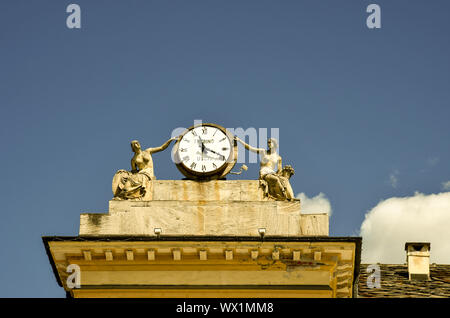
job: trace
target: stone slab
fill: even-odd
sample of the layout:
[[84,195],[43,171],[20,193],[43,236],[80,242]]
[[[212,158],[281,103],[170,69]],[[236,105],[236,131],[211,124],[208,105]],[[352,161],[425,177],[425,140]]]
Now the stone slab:
[[110,200],[109,205],[109,214],[84,213],[80,216],[80,235],[154,235],[154,228],[162,228],[162,235],[218,235],[259,236],[258,228],[266,228],[266,235],[296,236],[303,235],[328,235],[328,215],[301,215],[300,208],[300,201],[275,201],[264,198],[262,190],[259,185],[259,180],[218,180],[203,182],[184,180],[154,180],[153,185],[153,200],[149,201],[131,200]]
[[266,235],[300,235],[300,202],[266,201],[229,201],[225,204],[221,201],[137,201],[133,202],[127,201],[129,205],[121,204],[124,210],[119,210],[118,206],[108,214],[82,214],[80,218],[80,235],[154,235],[154,228],[161,228],[164,235],[258,235],[258,228],[266,228]]
[[301,214],[300,225],[302,235],[309,236],[329,236],[329,216],[325,212],[320,214]]
[[259,185],[259,180],[216,180],[203,182],[186,180],[155,180],[153,183],[153,201],[166,201],[170,200],[187,201],[261,201],[265,200],[262,189]]

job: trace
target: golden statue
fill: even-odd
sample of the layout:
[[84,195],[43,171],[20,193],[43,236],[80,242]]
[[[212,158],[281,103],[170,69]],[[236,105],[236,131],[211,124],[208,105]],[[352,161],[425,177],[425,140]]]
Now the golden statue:
[[270,138],[267,143],[268,149],[252,147],[237,137],[234,138],[241,143],[248,150],[260,154],[261,160],[259,175],[260,182],[266,196],[275,200],[296,200],[291,186],[289,180],[294,173],[294,170],[289,164],[282,168],[282,158],[277,154],[278,143],[276,139]]
[[130,199],[141,200],[152,200],[152,180],[155,180],[154,169],[153,165],[152,154],[165,150],[169,146],[172,141],[178,140],[178,136],[170,139],[159,147],[142,150],[139,141],[135,140],[131,141],[131,147],[134,154],[131,160],[131,171],[121,170],[117,171],[113,178],[112,189],[114,196],[114,200],[126,200]]

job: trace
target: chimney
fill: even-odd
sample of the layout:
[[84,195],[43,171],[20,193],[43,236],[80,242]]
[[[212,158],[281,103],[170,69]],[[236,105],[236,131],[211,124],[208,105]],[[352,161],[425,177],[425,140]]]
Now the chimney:
[[407,257],[406,259],[408,267],[409,280],[430,280],[430,272],[429,268],[430,264],[430,250],[431,244],[423,242],[405,242],[405,249]]

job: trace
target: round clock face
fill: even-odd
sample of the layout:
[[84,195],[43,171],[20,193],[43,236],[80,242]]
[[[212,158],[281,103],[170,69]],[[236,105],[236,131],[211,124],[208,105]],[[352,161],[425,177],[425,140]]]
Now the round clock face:
[[223,168],[228,162],[231,157],[233,149],[232,141],[223,130],[215,126],[201,125],[190,129],[183,135],[179,142],[178,149],[178,157],[181,164],[186,169],[193,172],[198,175],[207,174],[211,174]]

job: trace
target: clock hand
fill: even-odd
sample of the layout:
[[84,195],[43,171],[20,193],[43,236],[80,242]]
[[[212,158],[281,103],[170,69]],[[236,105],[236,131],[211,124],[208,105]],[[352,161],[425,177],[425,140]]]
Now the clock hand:
[[204,145],[203,141],[200,136],[198,136],[201,143],[201,152],[202,160],[203,162],[203,157],[205,149],[205,145]]
[[206,150],[215,154],[223,158],[224,159],[225,159],[225,155],[224,157],[223,155],[218,153],[213,150],[206,147],[205,148]]
[[206,150],[215,154],[218,155],[218,156],[223,158],[223,160],[225,160],[225,156],[224,156],[221,154],[220,154],[209,148],[204,145],[203,141],[200,136],[198,136],[201,143],[201,147],[202,151],[201,150],[202,157],[202,161],[204,157],[203,157],[205,150]]
[[202,152],[204,151],[205,147],[204,143],[203,142],[203,141],[199,135],[199,139],[201,144]]

